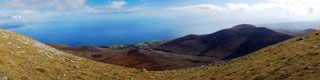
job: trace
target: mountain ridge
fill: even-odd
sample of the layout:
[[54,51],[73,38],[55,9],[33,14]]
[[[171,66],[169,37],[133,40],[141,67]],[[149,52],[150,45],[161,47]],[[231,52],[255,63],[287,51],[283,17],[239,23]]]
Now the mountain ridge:
[[289,35],[272,31],[273,30],[262,27],[256,27],[252,25],[246,24],[241,24],[229,29],[220,30],[220,31],[211,34],[203,35],[189,35],[179,38],[172,40],[171,40],[156,47],[153,49],[164,51],[172,52],[177,53],[181,53],[189,55],[202,56],[208,56],[220,59],[229,59],[238,57],[242,56],[259,49],[288,39],[294,37]]
[[287,34],[294,36],[300,36],[309,34],[317,31],[317,29],[316,29],[308,28],[310,29],[301,30],[295,31],[297,30],[282,29],[272,29],[275,31]]

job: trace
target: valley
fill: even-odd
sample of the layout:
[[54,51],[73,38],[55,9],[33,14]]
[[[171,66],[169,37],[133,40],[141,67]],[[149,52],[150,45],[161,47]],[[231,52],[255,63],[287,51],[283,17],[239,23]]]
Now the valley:
[[[158,71],[179,69],[183,69],[205,65],[213,64],[222,61],[229,60],[246,55],[270,45],[272,45],[285,40],[294,37],[283,33],[276,32],[266,28],[260,27],[256,27],[252,25],[246,24],[242,24],[229,29],[225,29],[212,34],[200,35],[188,35],[177,39],[166,41],[157,41],[141,43],[133,45],[120,45],[105,47],[86,46],[72,47],[64,45],[56,44],[47,44],[53,47],[60,50],[77,56],[82,57],[100,62],[133,68],[141,69],[145,69],[149,71]],[[311,31],[304,33],[313,33]]]
[[[88,59],[77,57],[55,49],[32,39],[19,34],[1,30],[1,45],[0,49],[1,55],[0,77],[4,80],[11,79],[112,79],[131,80],[129,79],[148,80],[152,79],[169,80],[194,79],[200,80],[215,79],[221,80],[222,79],[312,79],[318,79],[320,75],[319,70],[320,59],[319,50],[320,32],[318,31],[310,34],[289,39],[261,49],[242,57],[233,59],[227,62],[226,64],[217,66],[204,66],[201,68],[192,68],[164,71],[149,71],[142,69],[141,70],[137,69],[127,68],[114,65],[97,62]],[[170,58],[172,57],[164,55],[181,56],[174,54],[170,54],[163,52],[154,51],[149,49],[137,49],[139,50],[134,50],[115,59],[119,59],[133,56],[137,57],[131,59],[139,61],[147,55],[156,53],[158,54],[157,58]],[[86,51],[95,51],[97,52],[107,50],[94,47],[79,47]],[[186,56],[183,58],[191,58]],[[61,45],[60,45],[60,47],[66,47]],[[118,52],[116,49],[114,52]],[[125,60],[120,62],[126,62]],[[145,59],[151,61],[151,60]]]

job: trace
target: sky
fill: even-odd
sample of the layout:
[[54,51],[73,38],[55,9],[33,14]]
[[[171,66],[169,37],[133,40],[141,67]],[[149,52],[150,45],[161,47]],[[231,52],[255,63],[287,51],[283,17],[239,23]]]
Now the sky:
[[[304,21],[311,21],[320,20],[320,0],[0,0],[0,25],[7,24],[38,24],[52,22],[90,21],[113,20],[118,21],[125,20],[124,25],[129,20],[149,21],[155,23],[157,20],[159,24],[169,24],[163,27],[171,27],[179,32],[186,34],[194,33],[197,34],[201,34],[210,33],[224,28],[231,27],[237,24],[241,24],[245,23],[250,24],[275,23],[281,22]],[[146,24],[141,26],[158,25],[156,24],[147,24],[147,21]]]

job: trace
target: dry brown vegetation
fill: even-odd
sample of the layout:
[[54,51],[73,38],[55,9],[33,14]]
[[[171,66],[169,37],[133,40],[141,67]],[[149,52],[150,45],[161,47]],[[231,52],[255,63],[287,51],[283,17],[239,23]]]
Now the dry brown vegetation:
[[123,54],[128,52],[128,50],[112,49],[105,48],[93,46],[86,46],[72,47],[60,44],[48,44],[48,45],[57,49],[76,56],[82,57],[93,60],[101,62],[105,62],[110,59],[118,55]]
[[97,80],[137,80],[211,80],[239,80],[265,80],[263,79],[276,80],[280,79],[299,80],[303,79],[310,80],[315,80],[320,79],[320,31],[308,35],[295,38],[270,46],[238,59],[234,60],[234,62],[227,65],[216,67],[211,67],[204,69],[189,69],[174,71],[155,72],[151,71],[147,72],[139,70],[101,63],[67,54],[56,50],[52,48],[33,40],[30,38],[11,32],[0,30],[0,79],[8,79],[13,80],[17,79],[34,80],[63,79],[67,80],[74,79]]
[[186,55],[177,54],[166,52],[159,51],[148,49],[141,49],[129,50],[129,51],[125,49],[114,49],[91,46],[88,46],[72,47],[59,44],[47,44],[59,50],[72,54],[76,56],[82,57],[100,62],[118,65],[121,66],[140,69],[144,69],[154,71],[170,70],[177,69],[181,69],[191,67],[199,66],[209,64],[218,61],[217,59],[209,57],[205,57]]
[[135,68],[139,69],[143,69],[155,71],[171,70],[176,69],[182,69],[190,67],[195,67],[208,64],[213,63],[220,60],[214,58],[208,57],[192,56],[188,55],[184,55],[171,53],[153,50],[151,49],[135,49],[137,50],[132,50],[125,54],[121,54],[106,61],[107,63],[114,64],[122,66]]

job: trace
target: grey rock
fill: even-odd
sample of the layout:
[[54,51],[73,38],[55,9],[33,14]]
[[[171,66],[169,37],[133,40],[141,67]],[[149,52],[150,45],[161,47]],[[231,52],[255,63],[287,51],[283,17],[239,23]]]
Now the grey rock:
[[75,66],[73,67],[75,68],[79,68],[81,67],[77,65]]
[[149,72],[144,68],[143,67],[142,72]]
[[317,48],[319,47],[315,45],[311,48]]
[[6,80],[10,79],[6,76],[3,77],[2,76],[0,80]]

